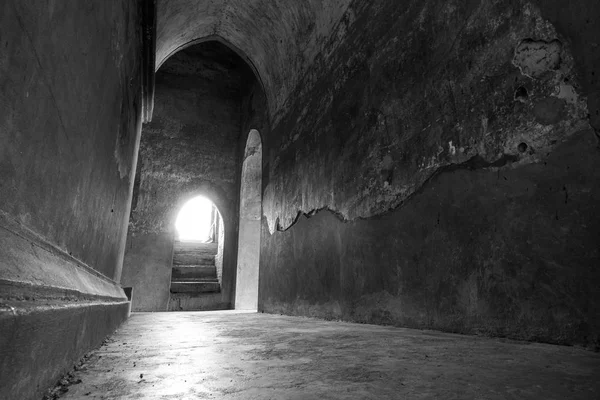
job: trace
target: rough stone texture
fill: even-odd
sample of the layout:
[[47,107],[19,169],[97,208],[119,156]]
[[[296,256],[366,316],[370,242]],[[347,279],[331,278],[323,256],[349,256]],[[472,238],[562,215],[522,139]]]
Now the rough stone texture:
[[173,248],[173,235],[169,233],[159,234],[128,234],[123,273],[121,281],[122,287],[133,287],[132,311],[167,311],[169,302],[170,292],[169,293],[172,270]]
[[[600,227],[597,189],[600,173],[596,138],[589,126],[587,95],[598,89],[587,76],[599,34],[571,25],[574,13],[559,16],[557,1],[541,7],[525,1],[447,1],[401,2],[381,0],[353,2],[341,22],[346,27],[333,36],[290,98],[290,103],[265,140],[264,202],[261,259],[261,310],[497,335],[554,342],[599,346],[598,247]],[[588,1],[565,8],[583,7],[576,15],[597,10],[597,4]],[[578,32],[584,32],[591,45],[582,48]],[[323,208],[333,212],[306,219]],[[549,8],[560,22],[548,21]]]
[[231,312],[206,312],[202,313],[170,313],[136,314],[101,348],[90,357],[72,379],[83,381],[71,386],[62,399],[198,399],[209,398],[228,399],[378,399],[533,399],[594,399],[600,397],[600,355],[573,348],[456,335],[437,332],[314,320],[305,318]]

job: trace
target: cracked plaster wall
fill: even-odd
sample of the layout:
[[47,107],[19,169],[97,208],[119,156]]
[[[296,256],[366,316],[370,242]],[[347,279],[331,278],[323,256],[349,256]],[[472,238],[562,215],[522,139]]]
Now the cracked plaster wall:
[[598,296],[592,288],[600,281],[595,266],[600,265],[597,243],[600,226],[597,216],[598,151],[592,127],[596,126],[598,80],[594,52],[600,40],[583,22],[599,8],[592,0],[573,7],[555,2],[499,1],[353,1],[336,29],[290,96],[286,108],[266,139],[261,266],[261,310],[393,324],[596,346],[598,342]]
[[588,150],[595,145],[595,138],[588,132],[563,142],[543,163],[499,170],[459,168],[435,176],[402,207],[384,215],[342,223],[333,213],[322,211],[310,217],[303,216],[287,231],[270,234],[263,218],[259,309],[268,312],[462,333],[582,346],[597,350],[600,345],[600,300],[598,292],[600,251],[598,247],[600,219],[600,156]]
[[[326,208],[349,220],[375,215],[397,207],[441,168],[478,158],[490,165],[508,156],[514,166],[538,161],[563,139],[589,126],[588,109],[567,40],[561,41],[554,27],[540,15],[538,8],[529,3],[457,2],[412,4],[404,7],[380,2],[353,2],[353,15],[359,15],[330,56],[314,66],[315,83],[309,82],[295,92],[295,110],[274,126],[269,160],[271,178],[265,190],[265,213],[271,231],[288,228],[299,214]],[[527,96],[514,99],[518,90],[525,90]],[[303,170],[311,173],[293,174],[292,170]],[[528,147],[524,152],[518,149],[522,142]],[[380,21],[376,27],[368,23],[372,20]]]

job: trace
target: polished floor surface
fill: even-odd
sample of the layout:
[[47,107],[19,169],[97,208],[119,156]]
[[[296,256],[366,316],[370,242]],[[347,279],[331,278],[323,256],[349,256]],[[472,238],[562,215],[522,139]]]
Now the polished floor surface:
[[263,314],[223,311],[217,312],[136,313],[98,350],[93,353],[76,372],[72,384],[60,399],[365,399],[600,399],[600,354],[572,347],[554,346],[397,328],[336,322]]

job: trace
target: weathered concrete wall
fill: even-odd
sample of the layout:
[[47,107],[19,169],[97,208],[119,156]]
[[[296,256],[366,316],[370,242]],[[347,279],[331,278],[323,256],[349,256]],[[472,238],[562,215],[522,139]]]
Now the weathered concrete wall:
[[547,158],[545,163],[498,171],[472,170],[467,167],[442,173],[431,180],[404,206],[381,216],[344,223],[327,210],[308,218],[301,216],[297,224],[287,231],[270,234],[264,223],[261,273],[261,309],[268,311],[385,324],[567,344],[580,344],[592,347],[600,345],[600,305],[597,288],[600,277],[599,265],[600,185],[600,157],[588,151],[595,143],[589,132],[582,132]]
[[0,6],[0,175],[0,375],[0,396],[9,399],[40,398],[44,389],[71,367],[75,361],[117,327],[127,316],[126,297],[117,283],[120,278],[134,167],[141,122],[142,18],[139,1],[125,0],[109,2],[93,0],[84,3],[72,1],[6,0]]
[[[263,246],[261,252],[261,309],[466,332],[478,332],[563,343],[598,344],[598,295],[593,289],[600,281],[594,266],[600,265],[597,243],[600,226],[597,216],[598,150],[588,113],[594,114],[593,94],[599,90],[593,47],[600,42],[599,33],[590,33],[581,19],[599,9],[592,1],[570,6],[537,5],[524,1],[449,1],[401,2],[381,0],[352,2],[339,26],[291,96],[287,115],[277,121],[266,141]],[[311,215],[322,209],[330,209],[340,221],[325,212],[307,220],[299,214]]]
[[169,302],[173,252],[173,233],[145,234],[134,234],[128,233],[121,286],[133,288],[132,311],[167,311]]
[[67,2],[11,1],[2,4],[1,35],[4,55],[0,61],[0,75],[2,79],[0,130],[0,192],[0,209],[44,237],[63,251],[82,261],[109,278],[117,278],[120,271],[127,205],[130,200],[130,183],[133,178],[132,164],[137,138],[141,97],[139,19],[136,1],[103,2],[95,0],[83,7]]
[[[223,217],[224,239],[221,303],[231,304],[234,287],[237,234],[237,208],[239,184],[238,169],[240,164],[237,143],[241,140],[242,124],[242,102],[254,80],[251,69],[234,52],[217,42],[206,42],[178,53],[166,62],[157,74],[154,120],[143,128],[139,159],[139,178],[136,184],[129,231],[129,236],[156,234],[173,234],[176,216],[185,202],[196,195],[203,195],[215,203]],[[148,283],[148,279],[164,279],[167,275],[153,275],[142,278],[141,272],[148,260],[141,252],[137,257],[128,247],[126,257],[125,269],[139,272],[125,272],[130,276],[138,276],[141,280],[128,280],[134,288],[134,297],[138,287]],[[167,254],[154,253],[156,266],[167,261]],[[167,285],[168,281],[161,283],[155,281],[153,285]],[[170,268],[172,263],[169,259],[164,268]]]
[[[346,34],[330,44],[335,50],[315,66],[307,81],[295,92],[296,110],[273,128],[269,149],[281,149],[270,153],[270,180],[264,195],[270,229],[290,227],[299,212],[309,213],[316,209],[329,208],[347,219],[372,216],[396,207],[409,197],[440,168],[477,159],[484,164],[515,162],[525,164],[539,161],[565,137],[589,126],[587,106],[568,42],[528,3],[509,3],[473,2],[468,6],[461,1],[439,4],[434,1],[407,8],[384,0],[366,5],[358,2],[350,9]],[[528,63],[534,63],[539,70],[528,72]],[[311,173],[289,173],[297,170]]]

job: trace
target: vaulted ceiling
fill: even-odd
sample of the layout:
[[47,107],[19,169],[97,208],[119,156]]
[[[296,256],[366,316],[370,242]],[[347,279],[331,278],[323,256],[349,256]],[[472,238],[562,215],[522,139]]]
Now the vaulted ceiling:
[[282,107],[290,93],[302,78],[307,68],[323,48],[348,7],[351,0],[158,0],[157,19],[157,51],[156,64],[157,68],[172,54],[190,44],[206,40],[218,40],[231,47],[250,63],[262,82],[268,99],[270,112],[274,114]]

